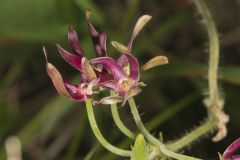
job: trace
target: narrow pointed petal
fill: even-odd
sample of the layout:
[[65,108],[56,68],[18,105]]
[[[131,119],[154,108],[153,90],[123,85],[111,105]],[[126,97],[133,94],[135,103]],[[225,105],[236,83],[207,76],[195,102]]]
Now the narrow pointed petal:
[[91,67],[91,63],[90,65],[88,61],[84,56],[82,59],[82,69],[86,76],[88,81],[90,82],[91,81],[95,79],[97,79],[97,77],[95,72],[92,66]]
[[128,77],[127,76],[124,70],[119,66],[117,64],[112,58],[108,57],[99,57],[101,58],[97,58],[89,61],[90,63],[94,65],[94,64],[98,64],[102,65],[111,72],[112,75],[115,80],[118,80],[124,77]]
[[135,25],[135,26],[133,30],[132,36],[128,45],[128,47],[131,51],[133,41],[134,41],[137,36],[142,29],[146,24],[152,17],[153,16],[148,15],[144,15],[140,17]]
[[111,43],[113,47],[115,47],[118,51],[122,53],[126,53],[130,54],[130,52],[129,48],[122,44],[116,41],[112,41]]
[[91,36],[92,42],[94,46],[96,54],[96,57],[102,57],[106,56],[106,35],[104,35],[104,33],[100,35],[99,34],[92,25],[90,21],[88,23],[89,32]]
[[142,91],[142,89],[138,87],[133,87],[126,93],[125,98],[125,100],[129,100],[128,99],[137,95]]
[[43,50],[46,62],[46,63],[50,62],[48,60],[48,50],[44,47],[46,46],[43,46]]
[[234,155],[240,148],[240,138],[236,140],[225,150],[225,152],[223,154],[224,159],[227,160],[234,160],[240,157],[240,155]]
[[78,85],[75,85],[65,81],[64,83],[65,87],[70,95],[71,96],[70,98],[76,101],[82,101],[86,99],[86,95],[80,92],[79,87]]
[[56,89],[59,94],[66,97],[71,98],[71,95],[70,95],[65,87],[65,85],[63,81],[62,77],[58,70],[50,63],[47,63],[46,66],[47,72],[53,83]]
[[106,105],[119,103],[123,101],[124,100],[123,97],[119,96],[110,96],[106,97],[101,99],[102,100],[96,101],[95,100],[94,105],[98,104],[102,104]]
[[168,58],[164,56],[157,56],[153,58],[146,63],[142,66],[142,70],[144,70],[144,71],[160,65],[163,65],[168,63]]
[[43,46],[43,51],[45,56],[46,62],[46,69],[48,74],[54,85],[56,89],[59,94],[66,97],[71,98],[70,94],[68,92],[65,87],[62,77],[58,70],[50,63],[48,61],[48,52],[46,48],[44,47]]
[[91,36],[92,41],[95,49],[96,55],[98,57],[103,57],[107,55],[106,47],[106,43],[107,35],[104,33],[99,34],[96,29],[95,29],[91,23],[90,18],[91,18],[91,14],[90,10],[87,10],[86,13],[86,17],[88,24],[88,29]]
[[73,51],[81,56],[84,56],[84,53],[82,47],[81,49],[81,45],[78,39],[78,37],[76,31],[71,27],[69,28],[68,37],[69,43]]
[[102,50],[102,54],[101,57],[103,57],[107,56],[107,49],[106,45],[107,37],[106,33],[102,33],[101,35],[100,33],[99,42],[100,40],[100,45]]
[[72,54],[69,52],[65,50],[59,45],[57,45],[57,47],[59,51],[59,52],[64,59],[65,60],[71,65],[77,69],[81,71],[82,71],[82,64],[81,66],[82,57]]
[[99,34],[92,25],[90,21],[91,17],[91,12],[92,11],[88,10],[86,12],[86,18],[88,23],[88,27],[90,34],[94,37],[100,36],[99,35]]
[[122,104],[120,105],[123,106],[126,104],[127,100],[131,99],[130,98],[135,96],[139,94],[142,90],[142,89],[136,86],[134,87],[132,87],[128,92],[124,93],[124,99]]
[[130,73],[129,77],[137,82],[138,82],[140,78],[139,67],[138,61],[133,55],[129,54],[125,54],[125,55],[128,59],[130,67]]

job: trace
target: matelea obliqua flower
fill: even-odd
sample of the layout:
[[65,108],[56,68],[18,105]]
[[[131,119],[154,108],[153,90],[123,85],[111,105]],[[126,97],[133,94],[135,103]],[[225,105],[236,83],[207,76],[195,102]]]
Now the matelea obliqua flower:
[[[72,84],[64,80],[59,72],[48,60],[48,54],[46,49],[44,46],[44,53],[46,58],[47,66],[46,64],[47,71],[56,89],[60,95],[73,99],[73,100],[82,101],[92,96],[95,90],[99,91],[101,87],[112,90],[116,92],[116,96],[111,96],[103,98],[99,101],[95,101],[95,103],[110,104],[120,102],[124,102],[130,98],[138,94],[141,90],[140,86],[144,86],[145,83],[139,82],[140,78],[140,74],[138,61],[131,53],[132,48],[132,44],[136,37],[140,31],[144,26],[151,18],[151,16],[145,15],[139,18],[135,26],[130,40],[127,46],[125,46],[115,41],[112,42],[112,44],[120,53],[120,57],[116,60],[115,60],[107,55],[107,50],[106,45],[107,37],[106,33],[101,33],[99,34],[93,26],[90,21],[90,11],[86,11],[86,16],[88,24],[88,28],[95,50],[97,58],[88,61],[81,47],[76,31],[71,28],[69,29],[68,36],[69,43],[73,53],[68,52],[59,45],[57,45],[58,50],[63,59],[75,68],[80,71],[82,79],[80,84]],[[145,70],[149,69],[158,65],[165,64],[168,62],[167,58],[164,56],[157,56],[152,59],[143,66],[142,69]]]
[[[109,89],[116,91],[117,95],[122,98],[124,102],[130,98],[136,95],[140,92],[141,92],[141,88],[140,87],[144,86],[144,82],[139,82],[140,78],[140,74],[138,60],[131,54],[132,46],[133,42],[141,30],[145,25],[151,18],[151,16],[147,15],[142,15],[138,20],[133,30],[133,32],[129,42],[127,46],[115,41],[112,41],[112,45],[122,54],[120,56],[116,61],[110,57],[102,57],[90,60],[89,63],[93,65],[102,65],[105,69],[109,71],[113,78],[112,80],[106,81],[98,84]],[[152,59],[148,62],[141,69],[146,70],[159,65],[168,63],[168,59],[164,56],[157,56]],[[117,96],[112,97],[115,99],[116,97]],[[106,98],[102,99],[106,101]],[[111,97],[108,98],[111,99]]]
[[[103,82],[110,79],[110,75],[105,71],[100,72],[92,67],[84,56],[85,56],[76,32],[73,28],[69,28],[68,36],[68,40],[73,53],[67,51],[57,44],[58,51],[65,61],[66,61],[75,68],[80,71],[82,79],[80,84],[72,84],[64,80],[59,72],[48,60],[48,51],[44,46],[43,49],[47,63],[46,66],[47,72],[59,94],[68,98],[78,101],[82,101],[92,96],[93,94],[93,90],[99,87],[98,83]],[[106,56],[106,41],[107,37],[105,33],[99,35],[92,25],[89,18],[88,19],[89,30],[92,40],[93,38],[93,43],[96,49],[96,57]]]
[[224,160],[240,160],[240,155],[236,155],[236,151],[237,153],[240,149],[240,138],[236,140],[224,151],[223,156]]

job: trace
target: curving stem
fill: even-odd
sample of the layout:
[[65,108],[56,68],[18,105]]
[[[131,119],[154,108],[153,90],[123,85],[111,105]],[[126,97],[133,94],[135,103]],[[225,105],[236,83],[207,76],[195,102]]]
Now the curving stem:
[[133,117],[137,126],[140,131],[148,141],[160,149],[161,153],[162,153],[166,156],[179,160],[202,160],[197,158],[196,158],[188,156],[181,154],[175,153],[174,151],[168,150],[170,149],[166,146],[156,138],[150,134],[148,130],[147,130],[142,122],[138,111],[134,100],[133,98],[130,98],[128,101],[131,111],[133,115]]
[[[120,131],[128,137],[132,139],[135,139],[135,134],[125,126],[120,117],[118,110],[117,104],[115,103],[113,104],[111,104],[111,108],[112,116],[114,120],[115,124],[116,124]],[[111,96],[113,96],[116,94],[112,91],[110,92]]]
[[118,148],[119,147],[114,146],[107,141],[103,136],[100,131],[96,122],[95,118],[92,104],[92,100],[91,99],[87,99],[85,100],[87,112],[88,117],[92,130],[94,134],[97,139],[103,146],[104,147],[111,152],[117,155],[125,157],[130,157],[131,155],[131,151]]

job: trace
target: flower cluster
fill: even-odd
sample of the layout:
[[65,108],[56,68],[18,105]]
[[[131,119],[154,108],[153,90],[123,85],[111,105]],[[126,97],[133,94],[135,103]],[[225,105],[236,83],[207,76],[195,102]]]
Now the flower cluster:
[[[86,17],[88,25],[88,29],[94,46],[96,54],[96,58],[89,60],[87,59],[79,41],[76,31],[72,28],[69,29],[68,35],[68,39],[70,46],[73,52],[71,53],[67,51],[57,44],[58,51],[65,61],[66,61],[75,68],[81,73],[81,84],[73,84],[68,82],[64,80],[59,72],[48,60],[48,54],[47,50],[44,46],[43,49],[46,59],[47,64],[46,65],[47,72],[59,94],[61,95],[77,101],[82,101],[88,98],[91,98],[95,92],[100,90],[100,88],[110,89],[116,92],[116,96],[111,96],[103,98],[95,103],[110,104],[120,102],[124,102],[130,98],[136,95],[141,92],[141,88],[145,83],[139,82],[140,78],[140,74],[138,60],[131,54],[132,46],[133,42],[140,31],[151,18],[152,17],[148,15],[144,15],[140,17],[135,26],[130,40],[127,46],[121,44],[115,41],[112,41],[112,45],[120,52],[120,57],[116,60],[115,60],[107,55],[107,50],[106,45],[107,41],[107,37],[106,33],[99,33],[93,26],[90,21],[90,11],[86,11]],[[155,66],[168,63],[167,57],[163,56],[157,56],[152,59],[143,66],[142,69],[146,70]]]

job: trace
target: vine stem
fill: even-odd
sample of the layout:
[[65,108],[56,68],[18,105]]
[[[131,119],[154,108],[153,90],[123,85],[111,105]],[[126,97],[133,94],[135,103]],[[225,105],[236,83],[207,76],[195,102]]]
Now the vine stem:
[[209,97],[209,101],[211,105],[217,105],[217,103],[219,100],[218,78],[218,74],[219,54],[219,40],[217,30],[215,24],[213,20],[210,12],[205,4],[203,0],[194,0],[194,2],[200,14],[202,15],[203,19],[203,23],[205,24],[207,31],[209,39],[209,45],[210,43],[209,50],[209,64],[208,77]]
[[178,160],[202,160],[197,158],[196,158],[180,154],[174,152],[170,150],[161,142],[158,139],[151,135],[145,127],[141,120],[139,113],[134,100],[133,98],[130,98],[128,101],[131,111],[133,115],[133,117],[137,126],[140,131],[144,136],[147,140],[155,146],[159,148],[162,153],[166,156],[177,159]]
[[[135,134],[125,126],[120,117],[118,110],[117,104],[115,103],[113,104],[111,104],[111,108],[112,116],[113,118],[115,123],[121,132],[131,139],[135,139]],[[113,96],[116,94],[112,91],[110,92],[111,96]]]
[[126,157],[130,157],[131,155],[131,151],[118,148],[119,147],[114,146],[107,141],[103,136],[100,131],[96,122],[95,118],[92,104],[92,100],[90,99],[86,99],[85,101],[86,105],[87,113],[90,124],[94,134],[97,139],[106,149],[115,154],[121,156]]
[[206,27],[209,39],[210,46],[209,51],[209,63],[208,76],[209,98],[205,100],[205,104],[207,107],[208,112],[209,116],[208,120],[203,124],[180,139],[173,143],[168,145],[168,147],[175,151],[183,148],[203,135],[210,131],[216,127],[219,129],[217,134],[213,139],[213,141],[218,141],[225,137],[227,133],[226,124],[227,123],[229,118],[228,117],[222,110],[223,106],[223,101],[220,96],[218,86],[218,75],[219,53],[219,42],[217,30],[215,24],[213,20],[210,12],[205,4],[203,0],[194,0],[194,2],[199,12],[203,18],[203,21]]
[[167,145],[168,148],[174,151],[177,151],[192,143],[194,141],[203,135],[212,130],[216,127],[217,119],[213,117],[213,118],[210,119],[205,122],[205,123],[194,130],[192,131],[188,134],[184,136],[183,137],[172,144]]

